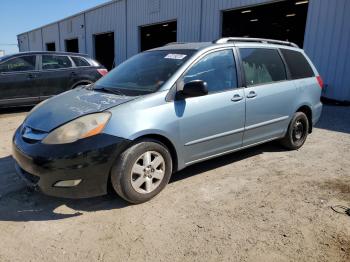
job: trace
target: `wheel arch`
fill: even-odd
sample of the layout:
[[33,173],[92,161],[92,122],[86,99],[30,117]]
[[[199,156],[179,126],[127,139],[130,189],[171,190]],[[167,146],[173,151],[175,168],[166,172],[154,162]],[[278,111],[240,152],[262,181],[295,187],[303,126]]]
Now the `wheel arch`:
[[142,135],[134,139],[134,143],[136,143],[141,140],[148,139],[152,139],[158,141],[166,146],[170,152],[173,163],[173,172],[176,172],[178,169],[178,156],[177,151],[175,146],[171,141],[171,140],[164,136],[159,134],[144,134],[146,135]]
[[75,83],[71,86],[71,89],[73,89],[81,85],[88,85],[93,83],[93,81],[89,80],[82,80],[80,81],[79,81]]
[[312,110],[310,106],[305,104],[306,105],[302,105],[297,108],[296,112],[301,112],[305,114],[307,116],[309,124],[309,133],[312,133],[313,126],[312,115]]

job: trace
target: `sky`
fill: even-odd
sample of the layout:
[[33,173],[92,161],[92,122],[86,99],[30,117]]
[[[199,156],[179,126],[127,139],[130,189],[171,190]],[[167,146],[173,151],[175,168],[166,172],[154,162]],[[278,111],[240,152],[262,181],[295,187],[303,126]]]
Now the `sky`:
[[0,0],[0,50],[5,50],[5,54],[9,54],[18,52],[17,41],[17,35],[24,32],[34,29],[43,25],[48,24],[98,5],[110,1],[108,0]]

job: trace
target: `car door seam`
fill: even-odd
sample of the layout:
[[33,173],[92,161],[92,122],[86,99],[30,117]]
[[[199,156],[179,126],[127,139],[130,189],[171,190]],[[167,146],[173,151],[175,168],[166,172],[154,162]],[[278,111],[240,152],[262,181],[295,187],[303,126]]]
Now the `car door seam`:
[[244,128],[240,128],[238,129],[237,129],[229,131],[214,135],[210,136],[195,140],[191,141],[186,143],[185,146],[188,146],[204,142],[209,141],[214,139],[223,137],[242,132],[244,131]]
[[275,137],[261,141],[248,145],[233,149],[223,152],[215,154],[202,158],[198,159],[188,162],[185,163],[186,166],[196,163],[206,160],[210,159],[224,155],[238,151],[258,145],[271,141],[281,138],[277,136]]
[[256,124],[248,126],[245,127],[245,131],[251,130],[257,128],[268,125],[283,121],[289,118],[289,116],[284,116],[270,120],[258,123],[259,124]]

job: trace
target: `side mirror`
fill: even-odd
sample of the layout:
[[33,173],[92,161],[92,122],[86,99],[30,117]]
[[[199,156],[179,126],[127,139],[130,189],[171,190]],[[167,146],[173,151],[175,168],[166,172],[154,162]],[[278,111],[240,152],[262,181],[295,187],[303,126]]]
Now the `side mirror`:
[[207,83],[201,80],[195,80],[189,82],[184,85],[183,90],[179,91],[178,93],[179,97],[183,98],[194,97],[203,96],[208,94],[208,92]]

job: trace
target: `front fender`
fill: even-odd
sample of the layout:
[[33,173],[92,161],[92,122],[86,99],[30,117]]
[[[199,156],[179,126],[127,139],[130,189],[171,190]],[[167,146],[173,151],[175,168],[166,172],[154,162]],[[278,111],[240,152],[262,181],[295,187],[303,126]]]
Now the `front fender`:
[[181,168],[184,166],[183,157],[183,146],[181,143],[179,125],[179,116],[178,116],[173,102],[166,102],[165,97],[167,92],[160,92],[141,97],[127,103],[115,107],[111,109],[112,115],[110,120],[103,133],[111,134],[130,140],[134,140],[144,136],[148,136],[157,135],[163,137],[172,143],[177,155],[178,161],[178,167]]

